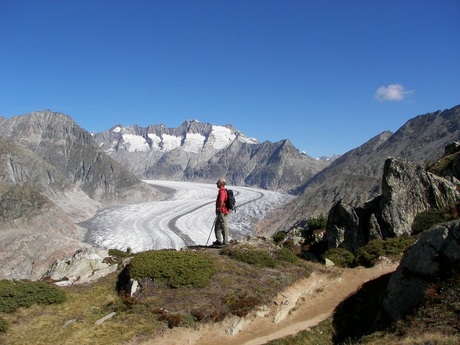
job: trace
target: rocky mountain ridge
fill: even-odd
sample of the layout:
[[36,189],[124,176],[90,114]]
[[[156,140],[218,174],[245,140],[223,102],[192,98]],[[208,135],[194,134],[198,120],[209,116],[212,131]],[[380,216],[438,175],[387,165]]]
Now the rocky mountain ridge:
[[410,120],[394,133],[385,131],[377,135],[362,145],[347,152],[295,190],[299,197],[282,209],[268,216],[258,227],[262,231],[273,233],[280,230],[285,230],[305,224],[309,217],[327,214],[334,203],[341,200],[354,207],[359,206],[381,193],[381,181],[383,168],[385,161],[388,157],[403,158],[415,164],[424,165],[428,162],[433,162],[443,155],[446,146],[460,139],[460,105],[453,108],[418,116]]
[[92,134],[95,142],[108,154],[140,178],[145,179],[165,179],[207,182],[214,182],[217,177],[225,176],[230,184],[251,186],[280,191],[288,191],[294,188],[329,164],[327,160],[318,160],[298,151],[288,139],[274,143],[270,142],[259,143],[256,139],[248,138],[230,125],[221,126],[194,121],[186,121],[177,128],[168,128],[163,125],[152,125],[144,128],[137,126],[124,127],[117,125],[106,131]]
[[21,116],[16,116],[10,119],[0,118],[0,126],[2,130],[2,135],[26,147],[41,160],[54,167],[54,171],[48,170],[48,174],[51,180],[59,174],[73,186],[81,189],[92,199],[104,202],[117,202],[131,198],[133,189],[137,189],[148,199],[152,192],[152,187],[142,182],[115,161],[109,158],[94,142],[91,135],[79,126],[69,116],[47,110],[43,112],[36,112]]

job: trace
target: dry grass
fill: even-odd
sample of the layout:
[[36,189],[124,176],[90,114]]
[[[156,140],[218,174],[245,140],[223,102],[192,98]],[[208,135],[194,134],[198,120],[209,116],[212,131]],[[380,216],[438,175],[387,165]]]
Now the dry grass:
[[[221,255],[219,250],[206,251],[216,262],[220,268],[206,288],[183,287],[171,288],[161,284],[152,284],[144,286],[142,293],[136,298],[128,298],[121,296],[116,289],[119,272],[110,275],[93,284],[80,285],[64,288],[68,295],[67,301],[59,305],[43,306],[36,305],[26,309],[22,308],[13,313],[0,315],[11,324],[7,334],[0,334],[0,344],[10,345],[15,344],[33,344],[37,345],[62,344],[134,344],[139,340],[148,338],[160,334],[169,327],[181,326],[194,327],[201,322],[211,322],[218,321],[230,314],[243,316],[256,305],[268,303],[277,293],[297,280],[309,276],[313,269],[311,264],[301,260],[295,265],[283,263],[274,268],[261,268],[231,259],[228,255]],[[117,312],[114,317],[100,325],[95,325],[96,321],[112,312]]]
[[[0,344],[34,344],[38,345],[61,344],[116,344],[125,342],[138,334],[145,334],[162,328],[163,324],[152,317],[137,318],[134,314],[122,311],[127,308],[122,304],[115,290],[116,275],[112,274],[95,284],[66,288],[68,295],[68,301],[60,305],[44,306],[35,305],[30,308],[19,310],[11,314],[5,314],[4,318],[12,325],[7,334],[0,337]],[[111,320],[100,325],[96,325],[95,322],[112,311],[117,311],[117,315]]]

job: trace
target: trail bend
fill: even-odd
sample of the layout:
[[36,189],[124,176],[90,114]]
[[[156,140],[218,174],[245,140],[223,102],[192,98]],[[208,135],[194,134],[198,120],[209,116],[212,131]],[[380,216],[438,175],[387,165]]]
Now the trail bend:
[[142,345],[235,345],[255,345],[264,344],[272,340],[283,338],[290,335],[294,335],[303,330],[311,328],[332,315],[335,308],[344,300],[359,289],[364,283],[396,270],[398,263],[385,262],[371,268],[345,269],[340,277],[333,277],[320,273],[314,273],[309,277],[298,282],[288,288],[276,298],[273,304],[288,306],[285,310],[273,307],[268,316],[261,316],[253,317],[237,324],[237,318],[231,318],[217,324],[205,325],[196,330],[181,328],[176,328],[166,331],[162,336],[136,343]]

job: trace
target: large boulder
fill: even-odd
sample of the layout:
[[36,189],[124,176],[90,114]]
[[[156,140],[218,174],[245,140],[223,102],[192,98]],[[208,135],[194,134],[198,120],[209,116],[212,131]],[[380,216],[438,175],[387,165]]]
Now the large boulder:
[[118,265],[112,260],[109,257],[108,251],[106,250],[94,248],[86,248],[76,252],[75,254],[55,261],[47,273],[45,277],[52,279],[50,280],[58,281],[57,285],[69,285],[75,283],[86,283],[94,281],[104,276],[113,272],[117,269]]
[[360,225],[359,218],[354,208],[347,204],[341,201],[339,201],[334,204],[329,213],[326,229],[327,234],[328,246],[330,248],[342,247],[352,252],[354,252],[361,246],[365,244],[362,232],[360,230]]
[[424,298],[425,291],[429,285],[437,279],[441,279],[454,267],[460,265],[460,220],[456,220],[442,225],[436,226],[425,232],[417,242],[407,250],[397,270],[391,277],[387,287],[387,293],[383,303],[384,310],[389,317],[394,320],[400,318],[409,313],[421,304]]
[[455,185],[445,179],[424,170],[425,169],[406,160],[393,158],[389,157],[385,162],[382,183],[382,192],[380,206],[381,218],[388,237],[400,236],[406,234],[411,234],[411,226],[417,214],[424,211],[434,208],[442,209],[460,200],[460,195],[457,190]]

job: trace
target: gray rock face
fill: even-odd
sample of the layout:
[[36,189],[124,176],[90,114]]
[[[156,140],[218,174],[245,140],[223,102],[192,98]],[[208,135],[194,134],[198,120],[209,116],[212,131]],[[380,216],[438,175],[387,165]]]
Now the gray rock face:
[[455,185],[443,178],[439,177],[408,161],[400,159],[388,158],[385,163],[382,181],[382,195],[368,202],[362,207],[354,208],[342,201],[334,204],[329,213],[327,225],[328,244],[330,248],[342,247],[354,253],[360,247],[366,244],[370,239],[396,237],[412,234],[411,226],[417,214],[432,208],[442,209],[460,200],[460,195]]
[[333,205],[329,213],[327,225],[327,230],[328,248],[336,248],[340,246],[354,253],[357,249],[365,244],[362,232],[360,229],[360,223],[359,218],[354,208],[340,201]]
[[118,265],[115,263],[111,263],[110,260],[106,260],[109,256],[106,250],[91,248],[86,248],[76,252],[74,255],[63,258],[54,262],[54,263],[44,276],[59,282],[56,283],[61,286],[66,285],[88,283],[96,280],[103,276],[113,272],[117,269]]
[[8,119],[0,118],[0,125],[2,129],[2,135],[11,139],[27,147],[35,156],[55,168],[50,170],[49,178],[52,182],[56,175],[54,171],[58,171],[66,179],[67,183],[82,190],[91,198],[98,201],[109,202],[127,201],[132,195],[133,188],[148,200],[158,192],[153,187],[141,182],[138,178],[129,172],[118,163],[109,157],[96,145],[91,135],[76,124],[69,116],[49,111],[43,111],[15,117]]
[[411,247],[406,252],[397,270],[391,277],[387,287],[387,294],[383,302],[383,307],[386,313],[393,319],[397,319],[407,314],[420,305],[423,300],[425,291],[428,285],[437,278],[442,277],[443,273],[447,271],[451,268],[460,264],[460,221],[457,220],[446,224],[435,227],[424,233],[418,241]]
[[12,187],[0,197],[0,258],[1,262],[0,271],[0,279],[39,279],[56,258],[62,255],[71,253],[85,246],[78,239],[80,230],[66,214],[50,200],[41,194],[37,188],[32,186],[24,186],[20,187]]
[[410,229],[416,215],[431,208],[435,208],[442,209],[449,205],[453,204],[460,199],[460,195],[457,190],[455,185],[446,180],[426,171],[420,166],[415,165],[407,161],[390,158],[386,160],[384,168],[382,187],[382,196],[380,202],[380,209],[382,222],[388,236],[400,236],[404,234],[410,234]]

